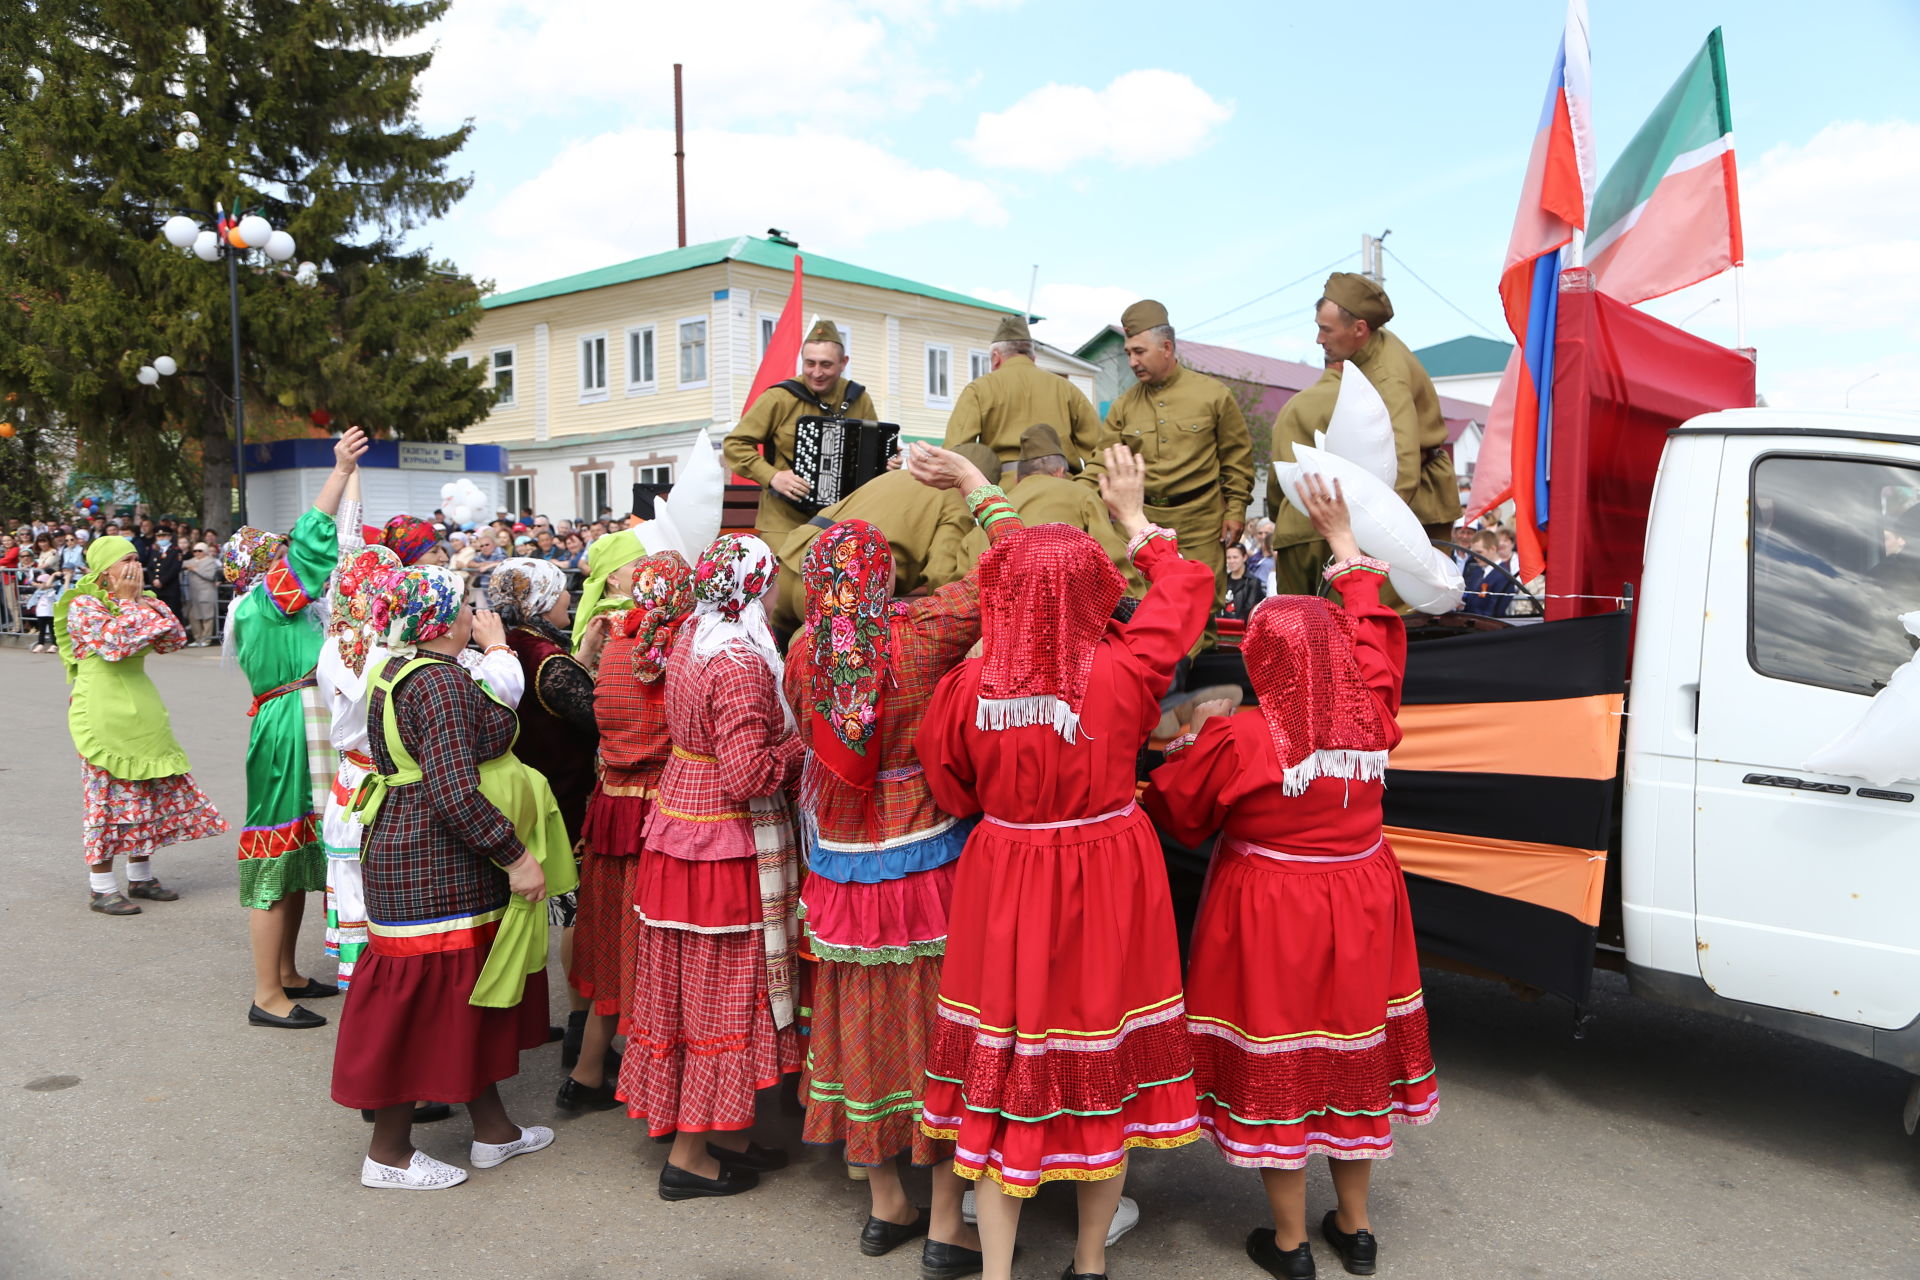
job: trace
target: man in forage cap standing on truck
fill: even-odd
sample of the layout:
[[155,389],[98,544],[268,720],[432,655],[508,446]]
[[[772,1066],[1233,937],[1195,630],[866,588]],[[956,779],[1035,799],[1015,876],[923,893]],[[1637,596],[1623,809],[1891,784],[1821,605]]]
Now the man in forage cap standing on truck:
[[1020,459],[1022,434],[1035,422],[1066,424],[1065,451],[1068,471],[1085,484],[1097,486],[1098,460],[1105,438],[1097,412],[1084,394],[1064,377],[1039,369],[1033,359],[1033,341],[1024,316],[1003,316],[991,340],[991,372],[968,383],[960,392],[948,421],[943,445],[949,449],[976,440],[992,449],[1001,461],[1001,484],[1010,488]]
[[[1318,381],[1289,400],[1278,415],[1273,432],[1273,463],[1292,463],[1295,444],[1312,445],[1315,432],[1327,429],[1342,378],[1360,370],[1379,393],[1390,414],[1398,459],[1396,491],[1409,505],[1431,538],[1448,538],[1462,510],[1438,395],[1429,375],[1403,341],[1383,327],[1394,316],[1393,306],[1379,283],[1356,273],[1337,272],[1329,276],[1316,310],[1317,339],[1326,355],[1327,370]],[[1328,551],[1308,520],[1286,501],[1276,481],[1269,479],[1268,508],[1274,523],[1275,592],[1283,594],[1317,593]]]

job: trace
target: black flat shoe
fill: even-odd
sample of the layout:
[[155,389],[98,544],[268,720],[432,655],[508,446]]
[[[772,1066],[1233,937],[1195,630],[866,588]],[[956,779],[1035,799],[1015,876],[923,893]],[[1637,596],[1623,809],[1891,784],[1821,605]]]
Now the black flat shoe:
[[303,987],[282,987],[288,999],[322,999],[340,995],[340,989],[337,985],[322,983],[316,980],[309,979]]
[[1315,1280],[1316,1272],[1310,1242],[1304,1241],[1294,1249],[1281,1251],[1275,1241],[1275,1231],[1271,1228],[1259,1228],[1251,1232],[1246,1241],[1246,1251],[1250,1260],[1280,1280]]
[[751,1141],[744,1151],[736,1151],[709,1143],[707,1151],[725,1166],[761,1173],[776,1171],[786,1168],[790,1162],[790,1154],[785,1150],[765,1147]]
[[328,1019],[315,1014],[296,1004],[286,1016],[273,1015],[262,1010],[257,1004],[252,1004],[248,1016],[250,1025],[286,1029],[310,1029],[327,1025]]
[[1369,1230],[1364,1229],[1351,1233],[1342,1232],[1337,1226],[1337,1211],[1329,1210],[1323,1218],[1321,1228],[1323,1237],[1339,1256],[1346,1271],[1353,1275],[1374,1275],[1377,1267],[1377,1240]]
[[569,1012],[567,1025],[563,1034],[561,1064],[565,1070],[570,1071],[577,1064],[581,1049],[588,1009]]
[[871,1216],[867,1219],[860,1236],[859,1246],[861,1254],[871,1257],[883,1256],[905,1242],[925,1235],[930,1227],[931,1217],[930,1210],[920,1210],[915,1220],[907,1224],[896,1224]]
[[718,1176],[710,1179],[691,1173],[667,1162],[662,1168],[658,1188],[659,1197],[668,1201],[683,1201],[696,1198],[732,1196],[752,1189],[757,1185],[758,1175],[753,1170],[722,1165]]
[[584,1085],[569,1077],[562,1082],[554,1103],[559,1109],[572,1112],[610,1110],[620,1105],[614,1094],[614,1087],[611,1081],[605,1081],[601,1086],[593,1087]]
[[[417,1124],[430,1123],[448,1119],[452,1113],[450,1104],[441,1102],[424,1102],[416,1104],[410,1123]],[[375,1119],[375,1113],[371,1110],[362,1109],[361,1114],[364,1122],[372,1123]]]
[[1062,1272],[1061,1280],[1107,1280],[1106,1273],[1086,1273],[1075,1271],[1071,1260]]
[[921,1280],[956,1280],[982,1272],[984,1265],[983,1252],[929,1239],[924,1243],[920,1268]]

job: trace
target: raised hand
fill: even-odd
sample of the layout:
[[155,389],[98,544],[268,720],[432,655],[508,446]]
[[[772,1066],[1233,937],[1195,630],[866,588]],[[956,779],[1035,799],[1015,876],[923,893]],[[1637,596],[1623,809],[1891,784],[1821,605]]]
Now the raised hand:
[[1144,529],[1147,524],[1144,513],[1144,493],[1146,466],[1127,446],[1117,444],[1106,447],[1103,459],[1105,468],[1098,478],[1102,497],[1114,519],[1130,537]]
[[965,494],[990,483],[975,465],[958,453],[921,442],[915,442],[909,445],[906,467],[916,480],[938,489],[953,489]]

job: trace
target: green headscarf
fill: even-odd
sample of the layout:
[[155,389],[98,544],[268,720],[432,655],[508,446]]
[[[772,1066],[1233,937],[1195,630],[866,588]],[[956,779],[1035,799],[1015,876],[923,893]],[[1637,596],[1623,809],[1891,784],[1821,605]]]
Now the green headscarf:
[[588,572],[575,613],[572,635],[572,643],[576,653],[584,637],[588,623],[598,614],[628,607],[633,603],[629,597],[604,598],[606,581],[612,572],[639,559],[647,552],[636,533],[628,528],[599,537],[589,547],[587,559]]
[[67,623],[70,604],[77,596],[86,595],[101,600],[116,617],[120,608],[100,582],[100,576],[106,569],[138,550],[129,539],[118,536],[104,536],[91,541],[85,555],[88,572],[57,600],[54,610],[54,630],[58,649],[63,662],[68,683],[73,683],[79,661],[75,657]]

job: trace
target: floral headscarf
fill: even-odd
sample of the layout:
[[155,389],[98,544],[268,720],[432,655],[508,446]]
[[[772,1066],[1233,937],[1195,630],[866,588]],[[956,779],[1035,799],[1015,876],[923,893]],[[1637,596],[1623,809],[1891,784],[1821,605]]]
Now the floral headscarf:
[[1283,794],[1300,795],[1314,778],[1326,777],[1373,781],[1384,779],[1389,749],[1401,740],[1397,723],[1367,686],[1354,653],[1352,617],[1321,597],[1285,595],[1264,600],[1251,614],[1242,647],[1248,674],[1283,770]]
[[234,585],[236,594],[243,593],[264,575],[274,562],[285,554],[288,543],[286,536],[251,526],[241,526],[222,546],[220,556],[225,578]]
[[404,565],[413,566],[433,548],[439,537],[429,521],[402,513],[391,518],[375,537],[367,537],[369,544],[376,541],[392,550]]
[[440,638],[448,634],[458,616],[463,596],[459,579],[448,570],[435,566],[417,566],[401,570],[394,585],[385,644],[396,657],[412,657],[418,644]]
[[644,684],[661,680],[680,624],[693,611],[692,569],[680,552],[669,550],[647,556],[637,562],[633,588],[634,607],[621,619],[625,634],[634,637],[633,668],[635,677]]
[[[693,572],[694,630],[691,639],[695,656],[708,657],[737,642],[765,660],[777,687],[783,678],[785,666],[768,624],[762,599],[773,587],[779,565],[764,541],[751,535],[727,534],[716,539],[702,554]],[[791,708],[779,697],[790,730],[793,726]]]
[[869,751],[888,683],[893,651],[891,620],[904,610],[890,598],[894,562],[888,541],[876,526],[853,518],[833,524],[810,544],[802,569],[806,598],[806,645],[809,659],[803,709],[813,719],[809,742],[821,762],[844,781],[861,788],[871,787],[879,769],[879,751]]
[[368,545],[354,551],[340,561],[329,594],[330,616],[327,632],[333,637],[344,662],[357,675],[363,674],[373,644],[389,625],[394,593],[404,570],[396,553],[382,545]]
[[993,730],[1048,723],[1070,743],[1076,741],[1096,647],[1127,584],[1101,545],[1083,531],[1064,524],[1039,524],[1001,538],[982,557],[978,570],[982,609],[983,653],[976,718],[978,728]]
[[521,625],[543,617],[566,590],[567,575],[556,565],[548,561],[516,556],[503,561],[493,570],[487,590],[488,602],[506,626]]

